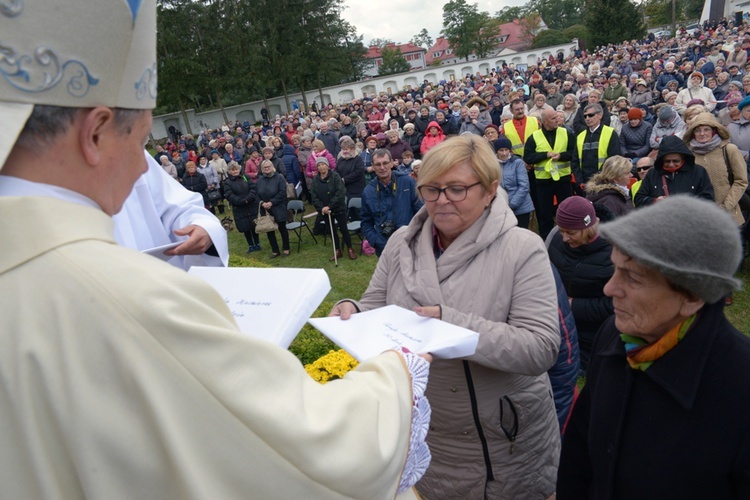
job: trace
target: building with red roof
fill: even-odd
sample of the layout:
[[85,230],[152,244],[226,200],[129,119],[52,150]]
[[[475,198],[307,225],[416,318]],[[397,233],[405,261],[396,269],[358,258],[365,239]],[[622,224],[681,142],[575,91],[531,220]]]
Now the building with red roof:
[[[399,49],[404,59],[409,63],[412,70],[423,69],[427,67],[426,58],[426,50],[411,43],[401,44],[394,44],[392,43],[385,46],[391,49]],[[374,61],[374,64],[364,73],[369,76],[378,76],[378,68],[383,64],[382,49],[378,46],[370,46],[364,57]]]
[[[498,26],[495,38],[497,43],[493,56],[502,51],[508,52],[509,51],[515,52],[524,50],[530,47],[531,41],[523,38],[523,27],[517,18],[514,21],[502,24]],[[426,55],[426,62],[427,66],[436,65],[443,65],[460,63],[466,59],[456,57],[445,37],[438,37],[434,45],[427,50]],[[540,20],[539,31],[546,29],[546,25]],[[472,61],[477,59],[477,55],[471,55],[467,60]]]

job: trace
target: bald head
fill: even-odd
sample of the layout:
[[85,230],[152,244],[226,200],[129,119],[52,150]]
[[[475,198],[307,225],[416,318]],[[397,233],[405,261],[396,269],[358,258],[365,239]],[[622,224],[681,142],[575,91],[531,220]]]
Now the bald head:
[[552,130],[556,129],[558,125],[557,114],[555,110],[549,109],[545,109],[547,110],[542,111],[541,115],[542,123],[543,127],[548,130]]

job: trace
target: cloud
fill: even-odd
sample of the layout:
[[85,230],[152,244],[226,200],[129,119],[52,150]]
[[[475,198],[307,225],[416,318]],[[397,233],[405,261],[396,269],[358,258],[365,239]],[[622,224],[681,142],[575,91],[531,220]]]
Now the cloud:
[[[342,17],[356,27],[358,35],[363,35],[363,40],[366,45],[374,38],[386,38],[398,43],[406,43],[425,27],[433,40],[440,36],[442,25],[443,6],[447,1],[439,3],[423,0],[392,0],[382,4],[368,0],[345,0]],[[486,0],[474,2],[468,0],[469,3],[477,3],[480,11],[486,11],[493,15],[504,7],[522,5],[526,3],[522,0],[505,0],[501,2]]]

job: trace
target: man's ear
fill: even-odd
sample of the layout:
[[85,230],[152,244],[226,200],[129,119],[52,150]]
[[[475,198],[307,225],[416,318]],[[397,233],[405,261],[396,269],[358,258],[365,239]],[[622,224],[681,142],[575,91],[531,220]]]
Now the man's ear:
[[86,111],[82,111],[79,118],[81,124],[78,135],[81,151],[87,163],[91,165],[97,165],[103,160],[102,149],[103,143],[107,136],[114,131],[114,112],[111,108],[105,107],[97,107]]

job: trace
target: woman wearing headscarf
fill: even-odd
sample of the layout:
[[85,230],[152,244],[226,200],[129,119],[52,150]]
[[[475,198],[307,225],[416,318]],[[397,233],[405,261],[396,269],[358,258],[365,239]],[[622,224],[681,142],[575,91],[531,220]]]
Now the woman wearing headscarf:
[[586,198],[593,203],[605,206],[612,212],[615,217],[626,214],[631,211],[633,207],[629,194],[628,186],[631,178],[632,161],[622,156],[611,156],[605,161],[600,172],[594,175],[585,186]]
[[705,168],[712,184],[714,193],[714,201],[724,210],[730,214],[739,227],[745,222],[739,206],[739,201],[748,185],[747,170],[746,163],[737,146],[729,142],[730,135],[727,129],[722,125],[709,113],[702,113],[695,118],[684,136],[684,140],[695,157],[696,162]]
[[395,232],[388,241],[369,285],[360,301],[341,301],[331,313],[346,319],[353,313],[394,304],[480,333],[476,353],[463,359],[438,360],[432,365],[427,393],[432,408],[432,420],[427,439],[432,455],[432,463],[416,489],[426,498],[482,499],[487,498],[547,498],[553,495],[560,435],[547,370],[555,363],[560,341],[554,278],[542,243],[536,234],[518,227],[504,192],[498,191],[500,171],[491,147],[486,140],[473,134],[450,138],[427,153],[419,175],[419,190],[426,203],[407,226]]

